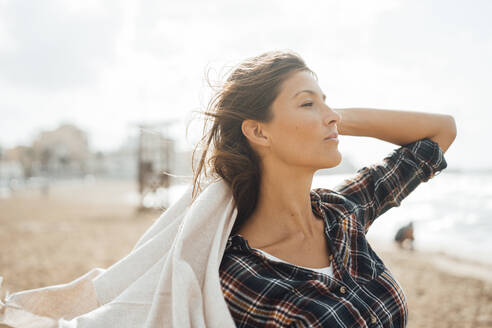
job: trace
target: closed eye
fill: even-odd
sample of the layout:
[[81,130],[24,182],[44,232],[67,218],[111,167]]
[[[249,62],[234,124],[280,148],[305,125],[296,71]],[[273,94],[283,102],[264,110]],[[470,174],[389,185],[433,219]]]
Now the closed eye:
[[307,102],[309,103],[302,104],[301,107],[311,107],[313,104],[313,102]]

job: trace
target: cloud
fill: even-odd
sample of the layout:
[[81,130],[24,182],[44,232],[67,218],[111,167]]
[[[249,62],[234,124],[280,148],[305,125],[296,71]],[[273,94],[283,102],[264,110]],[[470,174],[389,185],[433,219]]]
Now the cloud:
[[103,67],[110,65],[115,55],[115,40],[121,25],[121,15],[118,6],[110,2],[105,2],[104,7],[72,6],[67,2],[49,0],[45,1],[11,1],[3,2],[0,6],[0,37],[0,70],[0,78],[6,82],[17,86],[44,89],[59,89],[90,84],[97,80],[99,73]]

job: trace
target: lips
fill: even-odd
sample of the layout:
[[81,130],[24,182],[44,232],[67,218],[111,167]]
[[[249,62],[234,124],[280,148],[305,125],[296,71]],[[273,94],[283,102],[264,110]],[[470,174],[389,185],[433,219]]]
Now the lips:
[[338,137],[338,133],[333,133],[331,134],[325,138],[325,140],[330,139],[336,139]]

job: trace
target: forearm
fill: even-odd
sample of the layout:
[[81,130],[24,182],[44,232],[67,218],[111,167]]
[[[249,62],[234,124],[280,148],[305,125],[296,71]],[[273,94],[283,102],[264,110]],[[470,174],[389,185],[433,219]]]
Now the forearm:
[[420,139],[427,138],[433,139],[437,136],[444,136],[452,142],[456,133],[456,129],[453,116],[448,115],[420,112],[363,108],[343,108],[334,110],[341,114],[341,120],[338,126],[338,132],[342,135],[372,137],[402,146]]

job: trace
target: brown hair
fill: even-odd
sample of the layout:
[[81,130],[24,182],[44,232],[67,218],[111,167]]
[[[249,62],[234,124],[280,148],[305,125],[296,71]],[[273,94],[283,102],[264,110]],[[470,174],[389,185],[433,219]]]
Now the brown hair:
[[[243,121],[249,119],[261,122],[269,122],[273,117],[271,105],[280,91],[280,86],[292,73],[300,71],[307,71],[316,76],[306,65],[302,58],[294,52],[288,51],[272,51],[247,59],[236,67],[211,99],[205,112],[204,133],[201,140],[193,151],[193,198],[201,190],[200,185],[201,179],[210,175],[223,178],[226,183],[230,186],[238,213],[232,232],[235,233],[253,212],[257,203],[261,178],[260,159],[257,153],[253,150],[242,132],[241,126]],[[195,169],[195,154],[201,147],[201,153],[197,167]]]

